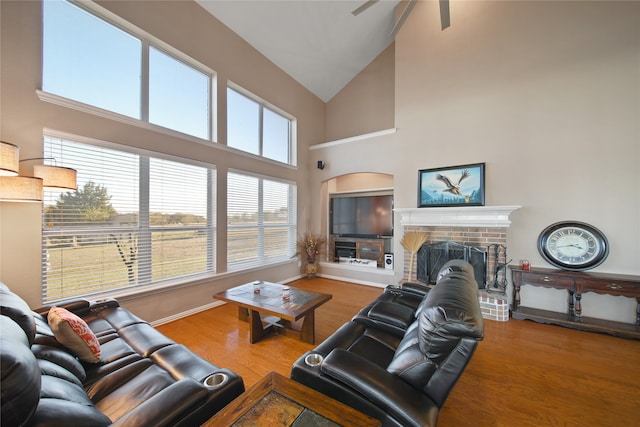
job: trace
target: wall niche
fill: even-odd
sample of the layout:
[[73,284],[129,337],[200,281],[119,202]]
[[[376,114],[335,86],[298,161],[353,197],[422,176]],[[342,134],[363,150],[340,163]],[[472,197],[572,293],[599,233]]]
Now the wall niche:
[[[322,210],[323,214],[322,223],[322,233],[327,237],[328,249],[326,252],[327,257],[326,261],[333,262],[334,260],[335,249],[333,236],[330,235],[330,199],[332,195],[384,192],[388,194],[389,192],[393,193],[393,175],[378,173],[361,172],[363,173],[354,173],[338,176],[322,182]],[[388,239],[384,248],[384,252],[393,252],[393,239]],[[350,239],[356,241],[359,239]]]

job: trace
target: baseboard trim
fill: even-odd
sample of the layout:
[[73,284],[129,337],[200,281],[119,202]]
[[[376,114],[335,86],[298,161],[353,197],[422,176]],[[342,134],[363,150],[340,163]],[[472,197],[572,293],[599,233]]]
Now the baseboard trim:
[[221,301],[214,301],[214,302],[201,306],[182,312],[154,321],[150,322],[151,325],[155,327],[160,325],[174,321],[215,307],[225,304],[225,302]]
[[[226,304],[224,301],[214,301],[214,302],[188,310],[150,322],[149,323],[154,327],[174,321],[213,308]],[[349,282],[364,285],[383,288],[387,285],[378,283],[347,278],[323,274],[319,274],[320,277],[324,277],[330,279]],[[279,282],[281,284],[289,283],[304,277],[302,274]]]

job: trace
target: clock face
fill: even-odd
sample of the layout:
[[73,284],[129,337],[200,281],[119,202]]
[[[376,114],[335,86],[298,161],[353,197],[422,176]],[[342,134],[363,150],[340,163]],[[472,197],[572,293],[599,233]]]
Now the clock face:
[[594,227],[584,223],[572,221],[565,221],[553,224],[542,231],[538,239],[538,249],[545,260],[562,269],[579,271],[593,268],[600,264],[606,259],[609,249],[606,237]]

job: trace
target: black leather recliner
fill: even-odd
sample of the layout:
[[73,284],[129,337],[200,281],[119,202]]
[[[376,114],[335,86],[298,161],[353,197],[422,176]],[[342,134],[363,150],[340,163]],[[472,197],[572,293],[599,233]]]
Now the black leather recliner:
[[218,367],[171,340],[112,300],[96,303],[79,299],[60,306],[84,320],[100,342],[101,356],[98,363],[86,363],[78,359],[75,353],[58,342],[47,321],[48,306],[33,312],[25,301],[0,282],[1,421],[1,426],[103,426],[109,425],[130,426],[191,426],[201,424],[244,391],[243,380],[230,370]]
[[[383,296],[370,305],[368,311],[362,311],[313,350],[305,354],[293,364],[291,378],[382,421],[382,426],[436,426],[439,411],[457,381],[463,372],[483,335],[484,325],[478,299],[478,287],[469,264],[460,260],[454,260],[443,266],[442,275],[434,287],[426,292],[422,300],[414,309],[406,300],[414,300],[406,295],[398,301]],[[405,313],[408,326],[403,328],[397,313]],[[392,327],[385,326],[385,317],[391,319]],[[375,306],[374,319],[366,318]]]
[[[401,287],[393,286],[386,287],[385,292],[372,302],[360,310],[352,319],[363,323],[396,333],[402,336],[410,324],[415,320],[417,311],[427,293],[433,286],[418,283],[406,282]],[[453,272],[466,272],[473,274],[473,267],[468,263],[461,260],[454,260],[442,267],[437,276],[436,282],[446,275]]]
[[409,283],[405,283],[400,287],[388,286],[382,294],[369,304],[361,309],[352,319],[361,323],[397,334],[403,336],[407,328],[415,319],[417,310],[430,288],[424,285]]

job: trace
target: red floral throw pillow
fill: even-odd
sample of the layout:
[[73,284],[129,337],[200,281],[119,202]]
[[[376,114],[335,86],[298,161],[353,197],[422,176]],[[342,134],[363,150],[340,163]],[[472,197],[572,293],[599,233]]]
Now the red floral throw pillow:
[[91,363],[95,363],[99,362],[101,354],[100,345],[95,335],[88,326],[85,321],[76,315],[61,307],[52,307],[49,312],[48,317],[48,322],[56,338],[56,340],[72,351],[80,360]]

